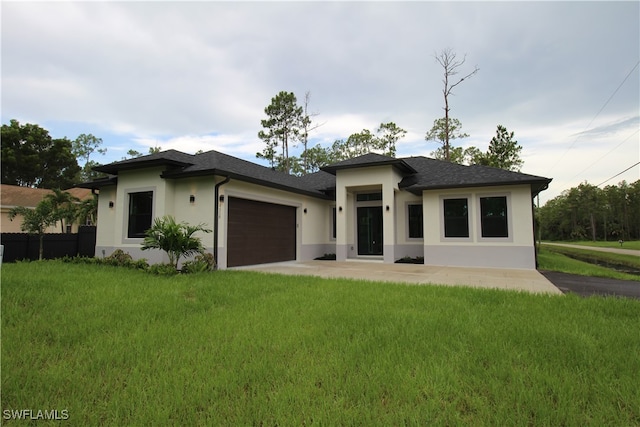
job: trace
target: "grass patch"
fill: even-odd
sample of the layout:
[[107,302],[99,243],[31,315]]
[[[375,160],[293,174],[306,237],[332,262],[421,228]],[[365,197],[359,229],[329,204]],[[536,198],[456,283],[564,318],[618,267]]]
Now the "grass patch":
[[2,265],[2,409],[67,409],[72,425],[370,425],[640,425],[640,358],[632,356],[640,353],[640,300],[539,295],[508,291],[436,286],[414,286],[233,271],[166,277],[106,266],[86,266],[52,261]]
[[[592,262],[597,262],[608,263],[620,266],[626,266],[640,271],[640,256],[613,253],[590,250],[588,248],[582,249],[563,247],[559,246],[547,245],[542,244],[541,255],[546,253],[567,255],[566,258],[573,256],[582,259],[586,259]],[[603,267],[599,268],[588,268],[589,266],[600,267],[587,262],[582,262],[582,264],[569,263],[567,267],[579,270],[586,269],[584,273],[577,272],[576,274],[591,275],[602,277],[620,278],[630,280],[639,280],[640,276],[616,272],[612,269]],[[559,263],[564,262],[563,258],[557,258],[555,262]],[[554,270],[558,272],[564,270]],[[616,275],[621,273],[623,276]],[[540,269],[546,269],[541,266]],[[569,273],[574,271],[565,271]],[[601,274],[609,274],[604,276]],[[598,274],[589,273],[594,272]]]
[[619,272],[605,267],[574,259],[567,256],[553,247],[543,245],[538,254],[538,267],[540,270],[555,271],[585,276],[610,278],[614,279],[638,281],[640,277],[635,275]]
[[558,243],[575,245],[608,248],[639,250],[640,252],[640,241],[625,241],[621,247],[618,241],[595,241],[597,242],[589,241],[553,241],[552,243]]

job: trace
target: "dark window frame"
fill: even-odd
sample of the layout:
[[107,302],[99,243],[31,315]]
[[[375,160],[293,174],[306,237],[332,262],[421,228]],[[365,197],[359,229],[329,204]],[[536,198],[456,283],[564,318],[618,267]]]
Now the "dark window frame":
[[[408,238],[413,239],[424,239],[424,229],[423,212],[424,212],[422,203],[408,203],[407,206],[407,222]],[[419,207],[419,215],[417,211]]]
[[374,192],[360,193],[356,194],[356,202],[382,201],[383,199],[381,190],[380,192]]
[[332,234],[331,238],[334,240],[337,238],[337,210],[336,206],[332,206]]
[[153,219],[153,211],[154,193],[151,189],[147,191],[138,191],[128,193],[128,207],[127,238],[132,238],[136,239],[145,237],[145,232],[151,227]]
[[443,227],[443,236],[446,238],[459,238],[466,239],[470,238],[469,211],[469,197],[448,197],[442,199]]
[[486,196],[479,197],[480,213],[480,221],[481,237],[489,239],[500,238],[509,238],[509,213],[508,200],[507,196]]

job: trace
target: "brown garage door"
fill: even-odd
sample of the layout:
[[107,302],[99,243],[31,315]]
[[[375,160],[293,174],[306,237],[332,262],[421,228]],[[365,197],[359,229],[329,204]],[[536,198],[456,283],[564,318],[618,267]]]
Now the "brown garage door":
[[228,267],[296,260],[296,208],[294,207],[237,198],[229,197],[228,216],[227,263]]

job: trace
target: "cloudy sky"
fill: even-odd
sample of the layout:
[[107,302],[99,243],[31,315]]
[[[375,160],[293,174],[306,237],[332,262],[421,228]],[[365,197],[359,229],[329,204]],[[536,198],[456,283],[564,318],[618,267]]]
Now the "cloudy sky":
[[[310,108],[320,126],[312,136],[314,143],[326,145],[366,128],[373,131],[379,123],[392,121],[409,132],[398,145],[398,156],[429,155],[438,145],[423,139],[435,119],[443,117],[442,70],[433,56],[447,47],[466,59],[460,75],[479,67],[477,75],[459,85],[450,100],[451,116],[459,119],[469,136],[458,145],[486,148],[499,123],[512,132],[523,147],[524,172],[554,178],[550,189],[543,193],[544,201],[583,181],[596,185],[640,161],[640,65],[640,2],[169,2],[2,2],[2,124],[12,119],[44,126],[53,137],[75,138],[85,132],[102,138],[108,155],[92,159],[104,163],[122,159],[130,148],[146,153],[151,145],[191,152],[213,149],[252,161],[263,146],[257,135],[271,98],[281,90],[295,92],[300,102],[308,90],[311,95]],[[640,166],[636,166],[606,183],[640,179]]]

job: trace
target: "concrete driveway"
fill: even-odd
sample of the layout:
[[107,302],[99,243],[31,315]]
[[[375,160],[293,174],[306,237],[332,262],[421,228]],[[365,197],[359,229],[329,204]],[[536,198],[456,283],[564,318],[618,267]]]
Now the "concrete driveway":
[[513,269],[476,268],[429,266],[413,264],[387,264],[377,261],[358,261],[345,262],[329,261],[321,261],[289,262],[233,268],[245,270],[292,275],[306,275],[327,278],[344,278],[375,281],[384,281],[414,284],[436,284],[517,290],[535,293],[562,294],[560,290],[536,270]]

